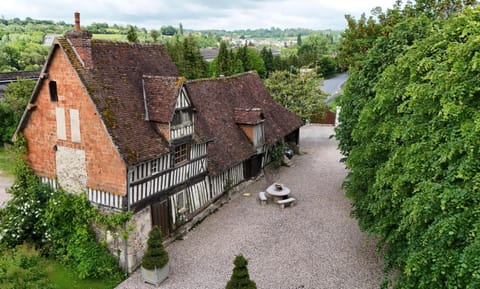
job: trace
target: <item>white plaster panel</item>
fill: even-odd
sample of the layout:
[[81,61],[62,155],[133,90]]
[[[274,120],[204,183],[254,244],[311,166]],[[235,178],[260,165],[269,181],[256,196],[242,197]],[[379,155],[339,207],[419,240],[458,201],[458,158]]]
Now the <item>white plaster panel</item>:
[[71,136],[72,142],[80,143],[81,142],[80,131],[80,126],[79,111],[76,109],[70,109],[69,112],[70,118]]
[[67,139],[66,135],[66,131],[65,114],[64,108],[60,107],[56,107],[56,122],[57,138],[61,140],[65,140]]
[[56,153],[56,173],[59,185],[68,192],[75,193],[85,192],[87,189],[87,176],[85,158],[85,151],[61,146],[58,146]]

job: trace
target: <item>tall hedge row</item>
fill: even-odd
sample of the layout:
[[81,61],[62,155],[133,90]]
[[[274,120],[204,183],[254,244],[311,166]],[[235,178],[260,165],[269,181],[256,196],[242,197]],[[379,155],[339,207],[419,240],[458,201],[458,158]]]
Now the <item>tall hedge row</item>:
[[383,25],[385,33],[365,55],[358,67],[352,72],[343,97],[339,102],[342,107],[341,124],[337,131],[341,149],[346,156],[346,164],[351,170],[345,182],[346,193],[352,200],[354,213],[362,229],[379,237],[379,245],[384,251],[387,272],[399,272],[391,283],[396,288],[480,288],[480,34],[480,8],[459,8],[447,15],[430,11],[409,10],[405,8],[392,26]]

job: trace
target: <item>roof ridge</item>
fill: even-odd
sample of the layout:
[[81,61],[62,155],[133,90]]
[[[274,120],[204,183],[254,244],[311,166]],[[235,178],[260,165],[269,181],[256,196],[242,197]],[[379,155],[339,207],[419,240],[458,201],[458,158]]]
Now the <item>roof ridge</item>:
[[187,84],[192,83],[202,82],[209,81],[213,81],[224,80],[235,79],[245,75],[257,75],[258,77],[258,73],[255,71],[246,71],[248,72],[244,72],[228,76],[219,77],[213,78],[203,78],[188,80],[186,82]]
[[122,45],[126,44],[132,46],[152,46],[150,47],[157,46],[161,46],[166,48],[166,46],[165,44],[157,43],[140,43],[118,40],[103,39],[97,38],[93,38],[91,39],[92,43],[99,43],[118,44],[122,44]]

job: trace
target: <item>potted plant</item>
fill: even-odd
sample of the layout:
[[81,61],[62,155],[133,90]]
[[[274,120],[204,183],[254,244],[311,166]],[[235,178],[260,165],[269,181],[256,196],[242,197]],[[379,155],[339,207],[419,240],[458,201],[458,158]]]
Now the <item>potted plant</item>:
[[164,249],[163,242],[162,234],[160,228],[154,225],[149,233],[149,236],[147,242],[147,249],[142,259],[142,274],[144,282],[156,285],[157,286],[168,277],[169,270],[169,266],[168,261],[169,261],[168,252]]

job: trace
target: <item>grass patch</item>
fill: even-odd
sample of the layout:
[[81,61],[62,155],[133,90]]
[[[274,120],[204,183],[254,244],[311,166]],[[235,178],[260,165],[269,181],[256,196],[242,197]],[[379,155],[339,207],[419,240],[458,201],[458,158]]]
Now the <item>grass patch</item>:
[[12,149],[4,147],[0,147],[0,171],[8,175],[14,175],[15,168],[16,164],[17,161],[15,152]]
[[82,280],[71,270],[66,266],[56,261],[41,257],[39,251],[26,244],[24,244],[12,249],[3,249],[0,253],[0,288],[6,288],[10,289],[19,288],[35,288],[58,289],[113,289],[122,281],[119,275],[110,279],[86,279]]
[[47,273],[52,284],[58,289],[111,289],[116,287],[122,280],[120,279],[79,279],[77,275],[73,271],[61,264],[57,262],[50,260],[45,260],[45,264],[47,269]]

